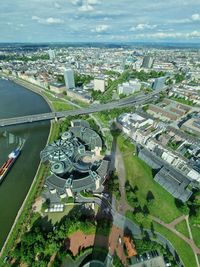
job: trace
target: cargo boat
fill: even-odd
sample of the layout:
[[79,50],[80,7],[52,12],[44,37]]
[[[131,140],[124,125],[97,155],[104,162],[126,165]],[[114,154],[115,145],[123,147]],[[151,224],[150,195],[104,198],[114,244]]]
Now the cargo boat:
[[21,150],[21,149],[22,148],[18,147],[9,154],[8,157],[7,161],[1,166],[0,171],[0,185],[3,180],[4,180],[5,176],[6,176],[13,165],[18,157],[19,157]]

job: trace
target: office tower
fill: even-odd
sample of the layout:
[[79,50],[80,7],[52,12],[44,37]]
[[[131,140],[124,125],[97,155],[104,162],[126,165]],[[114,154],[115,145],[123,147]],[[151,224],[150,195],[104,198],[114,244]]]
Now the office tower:
[[50,60],[54,60],[56,56],[55,51],[51,49],[49,50],[48,51],[48,52]]
[[64,76],[66,88],[67,90],[69,89],[73,89],[75,88],[74,73],[72,69],[68,68],[64,70]]
[[156,78],[152,86],[152,87],[154,90],[158,90],[162,89],[165,85],[165,83],[166,77],[159,77],[161,78]]
[[121,60],[120,68],[123,72],[125,70],[126,60],[126,58],[124,56]]
[[148,56],[145,56],[142,63],[142,67],[145,68],[151,68],[153,64],[154,59],[150,56],[146,55]]

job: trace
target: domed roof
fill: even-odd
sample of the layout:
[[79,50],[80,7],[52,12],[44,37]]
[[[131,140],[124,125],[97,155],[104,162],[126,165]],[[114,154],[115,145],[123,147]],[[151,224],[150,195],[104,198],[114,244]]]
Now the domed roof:
[[51,171],[56,174],[61,174],[65,172],[65,166],[64,162],[55,162],[51,167]]
[[71,142],[60,139],[61,140],[58,140],[53,143],[45,148],[41,153],[41,157],[43,161],[47,161],[48,160],[52,162],[63,161],[67,160],[67,159],[72,157],[74,153],[74,147],[72,143]]

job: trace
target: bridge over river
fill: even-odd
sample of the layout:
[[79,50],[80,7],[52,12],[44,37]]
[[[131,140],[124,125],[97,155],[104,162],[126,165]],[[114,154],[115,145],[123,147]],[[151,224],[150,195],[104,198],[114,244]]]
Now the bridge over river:
[[147,95],[137,95],[129,97],[108,103],[104,104],[92,105],[91,106],[87,108],[83,108],[72,110],[56,112],[52,112],[40,114],[22,116],[20,117],[16,117],[4,119],[0,119],[0,127],[15,125],[19,124],[30,123],[40,121],[56,119],[65,118],[63,117],[87,114],[103,111],[108,110],[110,110],[116,108],[139,105],[147,103],[150,101],[155,100],[159,92],[154,92]]

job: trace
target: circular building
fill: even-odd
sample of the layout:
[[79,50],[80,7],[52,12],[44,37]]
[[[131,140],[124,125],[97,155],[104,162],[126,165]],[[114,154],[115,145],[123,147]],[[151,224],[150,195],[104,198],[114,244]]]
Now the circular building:
[[72,121],[73,127],[69,128],[69,131],[63,133],[60,139],[55,141],[44,148],[40,155],[42,162],[50,162],[50,170],[51,174],[46,179],[45,184],[51,194],[61,197],[72,196],[76,193],[85,190],[95,191],[99,188],[105,179],[108,171],[109,162],[101,157],[100,153],[102,149],[102,141],[100,136],[94,130],[89,127],[88,123],[81,121]]

